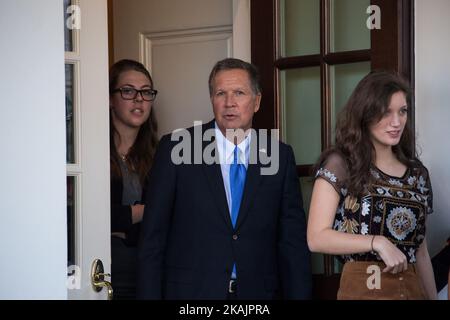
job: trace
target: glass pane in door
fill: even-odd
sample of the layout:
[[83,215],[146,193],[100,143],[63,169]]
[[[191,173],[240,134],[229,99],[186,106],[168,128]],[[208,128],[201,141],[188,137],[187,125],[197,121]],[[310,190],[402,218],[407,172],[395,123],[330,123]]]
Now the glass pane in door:
[[[309,209],[314,181],[314,177],[301,177],[299,178],[303,199],[303,204],[306,216],[308,218]],[[311,256],[312,274],[320,274],[324,272],[324,258],[323,254],[317,253],[312,253]]]
[[370,40],[370,31],[367,27],[366,23],[369,16],[366,12],[367,9],[370,5],[370,0],[331,0],[330,3],[330,29],[331,35],[330,39],[332,52],[348,51],[355,50],[370,49],[371,45]]
[[280,0],[280,29],[281,35],[280,39],[281,51],[281,56],[285,57],[318,54],[320,53],[320,1],[316,0]]
[[284,141],[292,146],[295,154],[296,161],[298,165],[307,165],[315,163],[317,161],[321,151],[321,114],[320,67],[309,67],[311,68],[293,69],[282,71],[280,75],[281,81],[282,113],[282,119],[283,137]]
[[73,176],[68,176],[67,179],[67,233],[68,239],[67,243],[68,261],[68,266],[76,265],[75,256],[75,220],[76,212],[75,208],[76,202],[76,178]]
[[338,114],[345,105],[351,94],[359,81],[371,71],[371,62],[361,62],[359,63],[355,63],[330,66],[330,73],[332,93],[331,97],[332,137],[332,143],[334,143],[335,133],[335,126]]
[[75,164],[75,136],[74,129],[75,131],[74,118],[74,97],[75,99],[74,82],[75,77],[74,70],[74,64],[65,64],[65,77],[66,99],[65,97],[66,105],[66,148],[66,162],[69,164]]
[[299,178],[300,182],[300,185],[302,193],[303,206],[305,211],[306,217],[308,217],[309,208],[312,192],[312,190],[314,182],[314,178],[312,177],[301,177]]
[[68,13],[67,12],[68,7],[72,4],[71,2],[73,1],[69,0],[63,0],[64,2],[64,6],[63,4],[64,10],[64,36],[65,50],[66,52],[70,52],[74,51],[73,40],[73,31],[67,27],[66,23],[70,17]]

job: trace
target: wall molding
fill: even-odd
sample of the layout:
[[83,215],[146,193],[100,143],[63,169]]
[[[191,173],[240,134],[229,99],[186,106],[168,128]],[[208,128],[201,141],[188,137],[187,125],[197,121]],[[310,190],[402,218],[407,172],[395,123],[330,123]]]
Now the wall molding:
[[155,32],[149,32],[139,33],[139,60],[150,70],[152,70],[152,50],[154,46],[176,44],[214,41],[221,40],[225,40],[227,43],[227,53],[228,57],[233,56],[233,25],[225,25],[223,26],[205,27],[199,28],[176,30],[171,30]]

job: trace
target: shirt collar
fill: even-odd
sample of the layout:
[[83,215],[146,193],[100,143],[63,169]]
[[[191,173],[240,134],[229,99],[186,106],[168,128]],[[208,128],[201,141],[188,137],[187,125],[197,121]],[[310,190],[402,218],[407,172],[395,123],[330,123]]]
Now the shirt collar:
[[[217,146],[219,154],[220,164],[232,164],[233,160],[235,144],[230,141],[226,138],[218,127],[217,123],[215,121],[215,133]],[[238,163],[243,163],[247,168],[248,164],[249,153],[251,138],[251,134],[247,134],[244,140],[236,146],[240,149],[238,155],[239,159]]]

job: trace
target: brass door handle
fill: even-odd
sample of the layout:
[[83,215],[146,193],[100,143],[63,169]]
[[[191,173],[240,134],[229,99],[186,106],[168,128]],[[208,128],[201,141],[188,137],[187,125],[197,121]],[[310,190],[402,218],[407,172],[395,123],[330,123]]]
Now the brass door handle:
[[92,286],[94,291],[99,292],[104,288],[102,287],[106,287],[108,291],[108,300],[112,300],[113,296],[113,289],[111,283],[111,282],[105,280],[105,277],[111,277],[110,273],[105,275],[102,261],[99,259],[95,259],[92,265],[91,270],[91,280]]

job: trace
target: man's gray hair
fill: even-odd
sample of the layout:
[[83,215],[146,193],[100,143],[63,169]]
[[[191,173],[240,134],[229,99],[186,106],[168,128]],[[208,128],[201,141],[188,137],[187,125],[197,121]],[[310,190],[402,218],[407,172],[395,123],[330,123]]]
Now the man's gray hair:
[[213,86],[213,82],[216,76],[219,72],[227,70],[238,69],[245,70],[249,77],[251,84],[252,90],[254,94],[260,94],[261,92],[260,79],[260,75],[258,69],[253,64],[234,58],[226,58],[216,63],[211,72],[209,78],[209,89],[210,95],[212,98],[214,89]]

